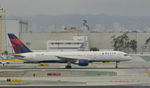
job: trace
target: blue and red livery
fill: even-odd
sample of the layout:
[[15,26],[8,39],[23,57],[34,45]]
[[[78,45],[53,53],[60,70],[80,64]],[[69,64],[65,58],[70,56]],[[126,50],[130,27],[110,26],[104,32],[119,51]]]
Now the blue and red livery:
[[25,46],[21,41],[21,40],[17,38],[14,34],[10,33],[8,33],[9,38],[15,53],[18,54],[18,53],[22,53],[33,52]]

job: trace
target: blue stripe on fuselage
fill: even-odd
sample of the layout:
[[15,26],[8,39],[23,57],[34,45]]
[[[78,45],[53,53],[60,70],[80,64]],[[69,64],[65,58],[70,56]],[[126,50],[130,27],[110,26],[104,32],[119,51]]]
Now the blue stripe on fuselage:
[[45,60],[41,61],[38,62],[42,63],[66,63],[66,61],[60,60]]

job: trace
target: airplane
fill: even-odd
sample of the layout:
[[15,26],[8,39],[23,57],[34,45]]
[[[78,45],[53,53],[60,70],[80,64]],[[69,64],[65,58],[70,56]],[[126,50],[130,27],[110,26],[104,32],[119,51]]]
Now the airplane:
[[79,49],[76,50],[79,51],[85,51],[86,46],[87,48],[86,44],[87,46],[86,42],[87,41],[83,42],[79,48]]
[[9,63],[6,59],[6,57],[2,56],[0,56],[1,60],[0,58],[0,65],[1,63],[4,67],[5,64],[9,64]]
[[1,63],[4,67],[5,64],[11,64],[16,63],[14,64],[19,63],[23,63],[24,61],[23,60],[15,59],[9,59],[12,57],[2,56],[4,55],[0,56],[0,65]]
[[34,52],[32,51],[22,43],[20,39],[17,38],[14,34],[10,33],[8,33],[8,36],[9,38],[15,53],[16,54],[12,55],[18,59],[24,60],[26,64],[27,63],[29,62],[32,63],[66,63],[68,64],[64,67],[67,69],[71,69],[72,68],[71,64],[75,64],[81,66],[87,66],[90,64],[88,63],[97,62],[116,62],[115,68],[118,68],[118,63],[124,61],[130,61],[132,59],[131,55],[128,54],[120,51],[82,51],[66,52],[67,51],[61,52]]
[[[0,64],[2,64],[4,66],[6,64],[19,63],[23,63],[24,61],[23,60],[13,59],[8,59],[7,57],[1,56],[0,57]],[[86,47],[86,42],[83,42],[81,45],[76,51],[85,51],[85,49],[87,46]],[[48,52],[50,51],[43,50],[41,51]],[[36,52],[40,52],[38,51],[33,51]],[[12,56],[12,58],[13,58],[13,57]]]
[[86,41],[85,41],[82,43],[81,44],[79,47],[79,48],[71,50],[72,49],[64,49],[52,50],[31,50],[34,52],[51,52],[55,51],[55,52],[59,51],[63,52],[64,51],[71,51],[69,52],[76,51],[86,51],[87,49],[86,48],[88,47],[86,43]]

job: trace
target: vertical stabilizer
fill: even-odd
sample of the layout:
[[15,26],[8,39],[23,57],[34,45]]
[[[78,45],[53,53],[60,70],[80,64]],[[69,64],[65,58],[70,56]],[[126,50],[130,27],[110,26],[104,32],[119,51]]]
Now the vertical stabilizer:
[[82,43],[78,50],[79,51],[89,51],[87,49],[88,45],[86,41]]
[[8,37],[9,37],[11,43],[15,53],[18,54],[18,53],[22,53],[33,52],[23,44],[20,39],[17,38],[14,34],[10,33],[8,33]]

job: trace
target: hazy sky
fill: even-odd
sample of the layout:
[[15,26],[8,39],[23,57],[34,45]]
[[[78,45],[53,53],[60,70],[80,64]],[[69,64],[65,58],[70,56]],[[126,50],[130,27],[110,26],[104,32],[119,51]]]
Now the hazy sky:
[[71,14],[105,14],[119,16],[150,16],[150,0],[0,0],[0,6],[4,8],[5,8],[6,11],[8,16],[24,16],[41,15],[54,15]]

